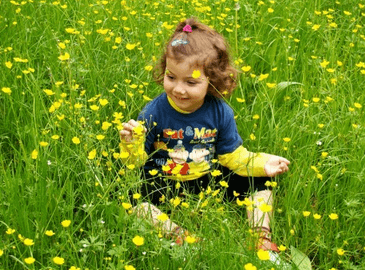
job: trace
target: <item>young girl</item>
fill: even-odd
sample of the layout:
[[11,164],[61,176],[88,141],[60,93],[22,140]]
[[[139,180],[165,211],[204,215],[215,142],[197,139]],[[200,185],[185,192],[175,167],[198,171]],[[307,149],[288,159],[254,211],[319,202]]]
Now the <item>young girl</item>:
[[[231,66],[226,43],[223,37],[214,30],[192,18],[179,23],[169,41],[160,63],[161,71],[156,78],[157,83],[163,84],[165,91],[145,106],[139,115],[137,121],[131,120],[123,124],[123,128],[120,132],[121,138],[121,152],[130,152],[130,157],[134,163],[144,164],[144,171],[148,182],[144,192],[149,198],[153,205],[157,205],[165,198],[182,188],[190,194],[197,194],[207,188],[212,178],[227,181],[226,198],[231,199],[246,195],[250,191],[255,191],[250,198],[256,205],[253,211],[247,212],[251,227],[260,233],[261,237],[257,247],[262,249],[277,250],[276,245],[271,242],[269,237],[270,229],[269,225],[271,212],[261,212],[260,204],[272,205],[271,191],[264,186],[268,178],[288,171],[289,161],[282,157],[261,153],[255,154],[242,147],[242,140],[237,130],[233,111],[222,98],[229,95],[234,90],[237,71]],[[154,224],[158,224],[157,216],[162,213],[150,204],[144,203],[137,211],[138,216],[151,218]],[[169,220],[165,224],[164,229],[178,234],[182,233],[182,229]]]

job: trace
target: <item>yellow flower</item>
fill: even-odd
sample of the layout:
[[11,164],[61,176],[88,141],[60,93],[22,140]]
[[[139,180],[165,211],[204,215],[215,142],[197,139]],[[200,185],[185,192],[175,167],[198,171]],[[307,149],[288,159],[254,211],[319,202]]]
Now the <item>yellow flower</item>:
[[135,166],[134,164],[131,164],[127,165],[127,168],[131,170],[132,170],[136,167]]
[[268,8],[268,12],[271,13],[275,12],[274,11],[274,9],[270,8]]
[[173,198],[175,199],[171,199],[171,203],[175,206],[173,207],[177,207],[181,202],[181,199],[178,197]]
[[323,175],[319,173],[318,172],[317,177],[319,180],[323,180]]
[[194,70],[191,76],[195,79],[199,78],[201,76],[201,72],[198,70]]
[[240,69],[244,72],[247,72],[251,70],[251,66],[244,66]]
[[73,143],[76,144],[80,144],[80,139],[77,137],[73,137],[72,140]]
[[53,260],[54,263],[58,265],[63,265],[64,263],[64,259],[60,257],[54,257]]
[[163,213],[159,215],[158,214],[157,219],[163,222],[167,221],[169,218],[167,214]]
[[99,99],[99,104],[102,106],[104,106],[108,104],[109,103],[107,99]]
[[238,98],[237,96],[236,100],[240,103],[244,103],[245,101],[246,100],[242,98]]
[[131,208],[133,206],[129,203],[127,203],[123,202],[122,205],[123,208],[127,210]]
[[64,61],[70,59],[70,57],[69,53],[66,52],[65,54],[59,56],[58,59],[62,61]]
[[288,137],[286,137],[282,139],[284,140],[282,141],[286,142],[290,142],[292,140]]
[[338,219],[338,214],[334,213],[331,213],[329,216],[329,217],[331,220],[335,220]]
[[340,256],[344,255],[345,252],[346,251],[341,248],[340,248],[338,249],[337,250],[337,254]]
[[330,62],[324,59],[320,64],[320,65],[322,68],[326,68],[326,67]]
[[8,87],[2,87],[2,91],[6,94],[10,95],[12,92],[10,88]]
[[151,176],[155,176],[158,172],[158,170],[154,169],[150,170],[149,169],[149,173]]
[[227,187],[229,187],[227,182],[225,181],[220,181],[219,184],[223,187],[229,188]]
[[313,215],[314,219],[318,219],[316,220],[321,219],[321,215],[319,214],[315,214]]
[[134,267],[131,265],[126,265],[124,266],[125,270],[136,270],[135,267]]
[[283,245],[281,245],[278,247],[279,251],[285,251],[286,249],[287,248]]
[[263,212],[271,212],[272,210],[272,205],[269,205],[265,203],[262,203],[259,207],[259,209]]
[[55,94],[56,93],[51,90],[49,89],[44,89],[43,92],[47,94],[49,96],[50,96]]
[[261,81],[269,77],[269,74],[260,74],[259,78],[257,79],[260,81]]
[[96,157],[96,149],[93,149],[93,150],[89,152],[88,157],[88,159],[92,160],[93,159]]
[[0,258],[4,253],[4,252],[1,248],[0,251]]
[[49,145],[49,143],[47,142],[42,141],[38,144],[40,144],[40,146],[45,147]]
[[55,234],[52,230],[48,230],[44,233],[48,236],[53,236]]
[[29,258],[25,258],[24,260],[26,264],[33,264],[35,261],[36,260],[32,257],[27,257]]
[[107,130],[111,125],[112,127],[112,124],[108,122],[103,122],[102,125],[102,130]]
[[34,241],[31,239],[27,238],[23,240],[25,241],[23,242],[26,246],[30,246],[34,245]]
[[98,135],[96,136],[97,140],[103,140],[105,137],[105,135]]
[[255,120],[257,120],[261,117],[257,114],[255,114],[255,116],[254,114],[252,118]]
[[99,110],[99,106],[95,105],[91,105],[90,108],[91,110],[95,111]]
[[6,234],[10,235],[11,234],[12,234],[17,230],[9,228],[8,228],[6,232]]
[[307,211],[303,211],[302,213],[304,217],[308,217],[311,213],[312,212]]
[[149,65],[147,66],[145,66],[145,70],[147,71],[151,71],[153,68],[153,66]]
[[189,235],[185,238],[185,239],[187,243],[191,244],[196,242],[196,238]]
[[313,24],[312,30],[317,31],[320,27],[322,25],[315,24],[314,26]]
[[216,169],[217,170],[213,170],[211,173],[211,175],[215,177],[216,176],[218,176],[222,174],[222,172],[221,171]]
[[314,97],[312,98],[313,102],[318,103],[320,100],[320,98],[316,97]]
[[37,159],[38,157],[38,151],[37,150],[33,150],[31,154],[31,158],[33,159]]
[[133,194],[133,199],[134,199],[138,200],[141,196],[142,195],[138,193],[134,193],[136,194]]
[[256,141],[256,136],[252,133],[250,135],[250,139],[254,141],[255,139]]
[[63,220],[61,223],[61,225],[65,228],[69,227],[71,223],[71,220]]
[[5,66],[9,69],[11,69],[13,65],[10,61],[6,61],[8,62],[5,62]]
[[270,258],[269,252],[262,249],[259,249],[258,253],[257,251],[257,254],[260,260],[269,260]]
[[144,244],[144,238],[140,236],[136,235],[138,236],[136,236],[132,239],[133,243],[137,246],[140,246]]
[[361,109],[362,107],[363,106],[359,103],[355,102],[354,105],[356,108]]
[[136,46],[136,44],[133,44],[127,43],[126,48],[129,50],[133,50]]
[[67,48],[66,47],[65,43],[61,42],[60,42],[57,44],[59,48],[63,49]]
[[244,267],[245,270],[258,270],[256,269],[258,268],[251,263],[247,263],[249,264],[245,264]]

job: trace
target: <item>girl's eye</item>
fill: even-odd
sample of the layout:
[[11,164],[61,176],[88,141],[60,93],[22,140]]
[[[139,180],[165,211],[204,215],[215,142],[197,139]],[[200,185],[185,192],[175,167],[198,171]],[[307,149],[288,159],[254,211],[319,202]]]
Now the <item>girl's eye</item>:
[[196,83],[197,82],[189,81],[188,80],[188,84],[191,85],[195,85]]
[[173,76],[167,75],[167,77],[171,80],[175,79],[174,78]]

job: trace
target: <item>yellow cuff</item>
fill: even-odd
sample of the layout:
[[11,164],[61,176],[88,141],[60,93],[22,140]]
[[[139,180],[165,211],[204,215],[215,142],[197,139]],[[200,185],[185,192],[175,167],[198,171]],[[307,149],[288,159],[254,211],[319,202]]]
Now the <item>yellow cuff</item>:
[[224,154],[218,156],[219,161],[221,165],[226,167],[238,174],[242,176],[267,176],[266,171],[265,173],[264,167],[270,156],[270,155],[263,153],[254,153],[250,152],[245,148],[243,146],[239,146],[236,150],[231,153]]

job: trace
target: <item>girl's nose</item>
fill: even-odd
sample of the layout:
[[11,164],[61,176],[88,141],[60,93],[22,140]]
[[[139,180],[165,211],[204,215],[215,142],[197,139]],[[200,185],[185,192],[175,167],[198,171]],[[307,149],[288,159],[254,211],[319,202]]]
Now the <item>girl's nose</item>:
[[186,91],[185,90],[183,86],[183,84],[182,86],[179,82],[178,84],[176,84],[173,90],[176,94],[182,95],[185,94]]

